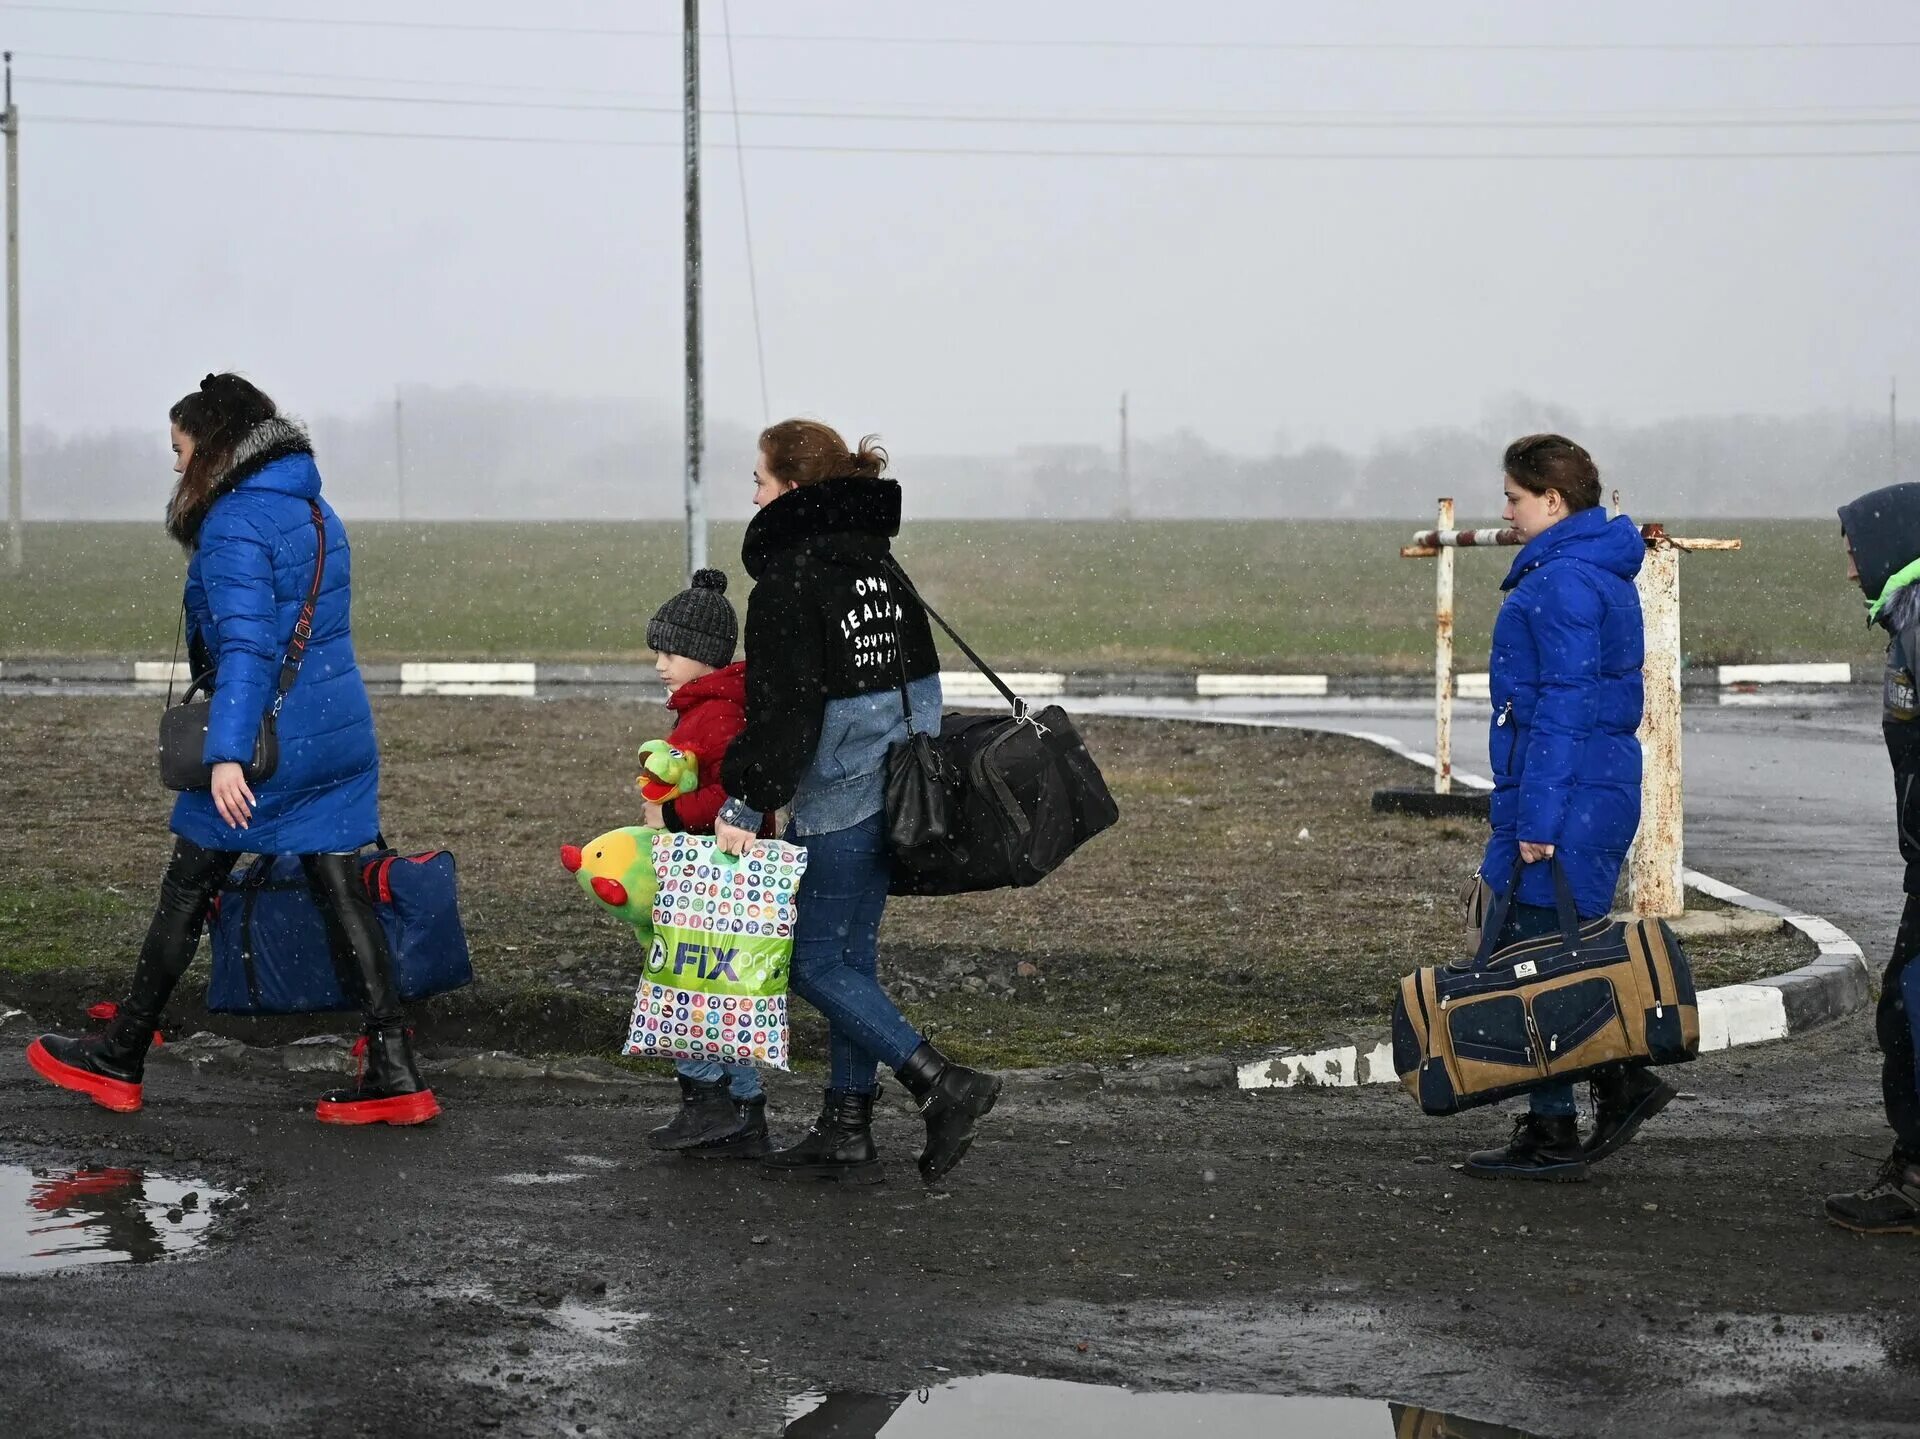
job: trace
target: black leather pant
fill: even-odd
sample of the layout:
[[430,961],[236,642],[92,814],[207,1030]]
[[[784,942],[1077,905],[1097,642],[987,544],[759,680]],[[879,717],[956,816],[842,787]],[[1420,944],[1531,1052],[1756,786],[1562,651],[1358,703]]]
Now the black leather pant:
[[[333,961],[344,994],[360,1003],[370,1028],[398,1028],[402,1018],[389,947],[365,887],[358,856],[351,854],[312,854],[301,856],[302,865],[326,927]],[[142,946],[124,1009],[130,1014],[156,1023],[171,993],[195,957],[209,903],[238,860],[239,853],[207,849],[177,836],[174,853],[162,881],[160,899]]]

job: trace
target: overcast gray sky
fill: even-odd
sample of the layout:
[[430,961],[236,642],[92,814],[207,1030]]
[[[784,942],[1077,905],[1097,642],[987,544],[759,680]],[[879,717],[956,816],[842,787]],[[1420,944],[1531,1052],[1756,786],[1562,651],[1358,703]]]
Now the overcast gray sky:
[[[1365,5],[1234,0],[978,0],[967,5],[730,1],[747,145],[1258,153],[1262,158],[1123,158],[748,149],[745,157],[772,408],[884,433],[899,453],[998,450],[1034,441],[1110,441],[1123,387],[1143,433],[1189,426],[1228,448],[1263,451],[1277,435],[1356,446],[1422,423],[1473,423],[1490,397],[1519,389],[1599,418],[1883,407],[1890,373],[1920,400],[1920,6],[1888,0],[1554,4],[1501,0],[1379,0]],[[107,0],[0,7],[22,112],[26,416],[61,428],[145,422],[213,366],[245,368],[297,411],[346,410],[390,398],[395,384],[481,383],[678,404],[681,325],[677,3],[600,0]],[[710,411],[749,424],[761,418],[735,151],[715,148],[706,172]],[[539,145],[53,123],[57,117],[559,138]],[[1772,152],[1904,152],[1820,159],[1445,159],[1378,156]],[[720,0],[705,0],[707,105],[724,113],[729,96]],[[658,36],[353,27],[341,15],[405,22],[658,31]],[[1731,44],[1743,49],[1458,49],[1451,46]],[[255,97],[59,84],[54,80],[269,91]],[[329,18],[316,25],[179,18],[193,12]],[[292,98],[296,90],[408,96],[408,103]],[[661,107],[663,113],[525,108],[537,104]],[[860,113],[856,119],[753,114],[780,109]],[[898,118],[925,114],[1016,117],[1007,123]],[[1167,124],[1228,111],[1240,125]],[[730,141],[732,119],[714,113],[709,140]],[[1542,126],[1541,120],[1609,119],[1593,129]],[[1702,117],[1768,122],[1702,129]]]

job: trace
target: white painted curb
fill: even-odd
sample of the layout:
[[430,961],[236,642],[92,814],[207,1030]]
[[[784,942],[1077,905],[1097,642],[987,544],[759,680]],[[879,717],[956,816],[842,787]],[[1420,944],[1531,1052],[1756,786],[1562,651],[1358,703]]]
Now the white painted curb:
[[[1004,677],[1012,689],[1032,697],[1103,693],[1118,682],[1120,692],[1196,698],[1317,698],[1337,695],[1432,694],[1432,679],[1415,676],[1356,676],[1313,674],[1170,673],[1124,676],[1095,672],[1008,672]],[[429,661],[364,667],[402,675],[402,694],[523,694],[536,685],[562,688],[575,683],[652,685],[651,665],[641,663],[591,664]],[[1724,692],[1722,703],[1767,702],[1754,692],[1767,686],[1847,685],[1853,681],[1853,667],[1842,662],[1718,666],[1707,679]],[[129,675],[141,685],[169,683],[169,661],[10,660],[0,669],[7,677],[63,683],[125,684]],[[957,698],[991,698],[997,693],[983,676],[970,670],[942,673],[943,688]],[[1455,697],[1471,701],[1488,697],[1488,676],[1483,672],[1462,672],[1455,675]],[[173,683],[187,679],[185,664],[171,668]]]
[[403,696],[436,695],[473,696],[532,697],[537,694],[537,667],[534,663],[405,663],[400,666],[401,692]]
[[1763,664],[1723,665],[1718,668],[1719,685],[1787,683],[1792,684],[1848,684],[1852,682],[1852,667],[1846,663],[1801,663],[1797,664]]
[[1296,697],[1315,698],[1324,697],[1329,693],[1330,677],[1323,674],[1284,674],[1262,675],[1230,674],[1201,674],[1196,677],[1196,695],[1201,698],[1224,697]]
[[[1021,698],[1056,697],[1064,695],[1066,690],[1066,676],[1058,672],[1026,672],[1010,671],[1001,673],[1001,680]],[[942,672],[940,676],[943,698],[999,698],[999,692],[985,676],[975,671]]]

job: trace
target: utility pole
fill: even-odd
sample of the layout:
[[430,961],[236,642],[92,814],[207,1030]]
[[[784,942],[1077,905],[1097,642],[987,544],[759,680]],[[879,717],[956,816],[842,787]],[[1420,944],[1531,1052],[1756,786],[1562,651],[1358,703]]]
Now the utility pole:
[[9,568],[17,572],[24,567],[20,357],[20,302],[18,244],[18,114],[11,93],[11,51],[4,52],[5,72],[6,255],[8,381],[7,414],[8,466]]
[[1128,394],[1123,391],[1120,399],[1119,416],[1119,445],[1118,449],[1120,489],[1119,509],[1120,519],[1129,520],[1134,518],[1133,499],[1130,478],[1130,461],[1128,423]]
[[405,459],[402,399],[400,387],[397,383],[394,404],[394,447],[396,471],[396,510],[397,518],[404,520],[406,516],[405,503]]
[[703,441],[700,176],[699,161],[700,121],[700,39],[699,0],[684,0],[684,221],[685,355],[685,494],[688,576],[707,565],[706,511],[701,476]]

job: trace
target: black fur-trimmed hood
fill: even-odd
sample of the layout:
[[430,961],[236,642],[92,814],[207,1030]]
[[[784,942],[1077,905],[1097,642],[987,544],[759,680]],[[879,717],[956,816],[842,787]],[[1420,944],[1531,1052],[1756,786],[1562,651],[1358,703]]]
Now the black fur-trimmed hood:
[[843,477],[792,490],[759,509],[750,522],[743,541],[742,564],[752,578],[759,579],[779,553],[806,544],[831,546],[835,539],[867,553],[884,554],[901,527],[902,499],[899,483],[885,478]]
[[205,518],[217,501],[274,462],[298,455],[312,456],[312,445],[306,431],[297,423],[284,417],[276,417],[256,425],[236,445],[224,468],[215,480],[204,502],[184,514],[168,513],[168,531],[177,541],[190,548],[195,546]]

